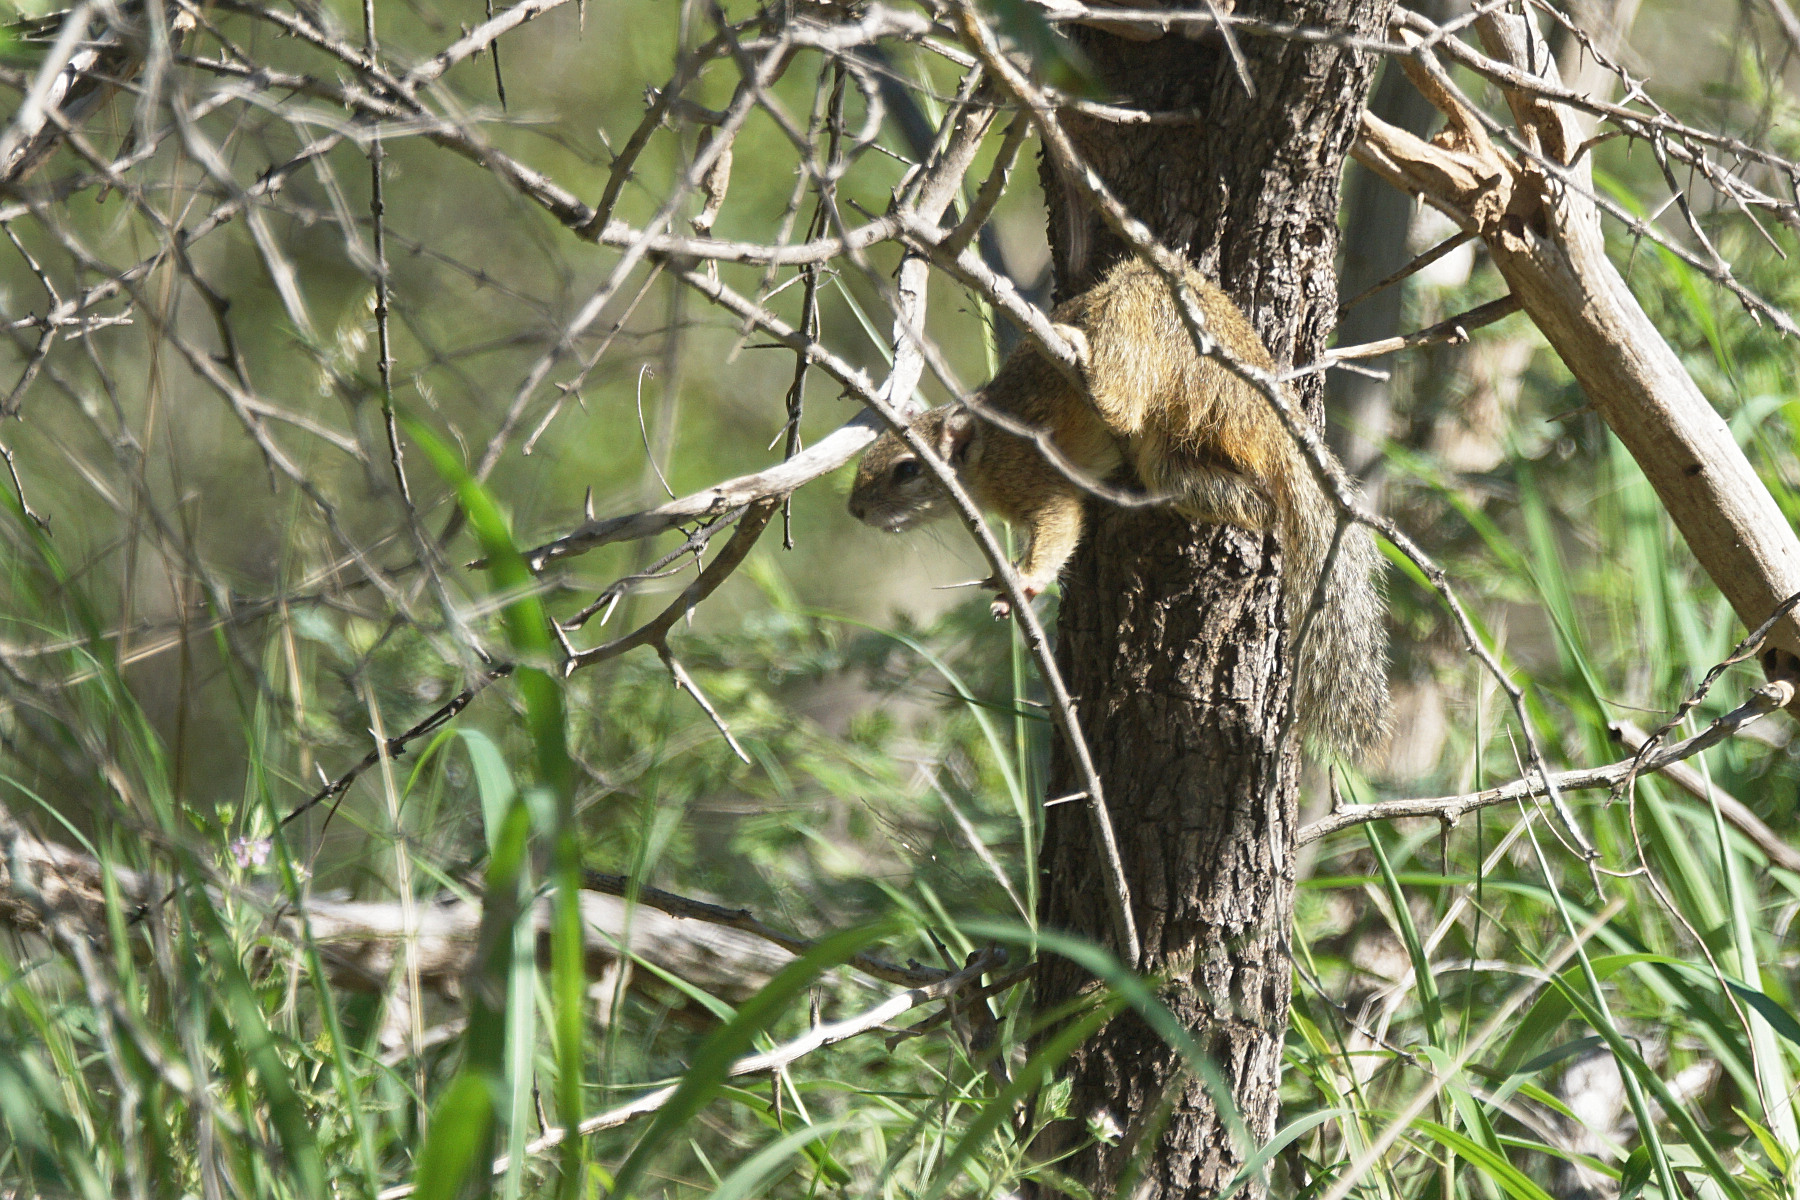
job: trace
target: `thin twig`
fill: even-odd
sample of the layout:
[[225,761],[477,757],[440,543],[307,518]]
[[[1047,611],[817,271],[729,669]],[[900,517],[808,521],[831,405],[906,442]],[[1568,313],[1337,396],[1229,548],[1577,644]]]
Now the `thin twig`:
[[[783,932],[763,922],[748,909],[727,907],[693,899],[641,884],[628,876],[584,870],[582,880],[583,889],[626,898],[675,917],[697,920],[752,934],[796,955],[803,955],[816,945],[814,941]],[[902,966],[860,951],[846,962],[868,976],[904,986],[922,986],[940,982],[949,972],[912,963]]]
[[1575,769],[1548,776],[1537,774],[1495,788],[1454,796],[1348,805],[1301,828],[1296,839],[1302,846],[1344,829],[1376,821],[1415,817],[1433,817],[1450,825],[1477,809],[1563,792],[1619,787],[1637,776],[1654,773],[1716,745],[1756,721],[1778,711],[1794,698],[1794,684],[1784,680],[1768,683],[1753,691],[1748,701],[1718,719],[1692,738],[1602,767]]
[[[771,1050],[737,1059],[727,1070],[730,1077],[778,1071],[818,1049],[879,1028],[910,1009],[951,996],[1005,962],[1004,950],[978,951],[961,971],[928,985],[916,987],[893,996],[881,1004],[855,1016],[814,1026],[802,1035]],[[637,1117],[656,1111],[672,1098],[680,1085],[672,1084],[654,1090],[630,1102],[586,1118],[572,1131],[577,1138],[622,1125]],[[564,1143],[572,1132],[566,1127],[552,1129],[527,1145],[524,1153],[532,1158]],[[404,1200],[417,1190],[413,1183],[380,1191],[376,1200]],[[496,1158],[491,1171],[497,1177],[510,1167],[509,1157]]]
[[[1800,852],[1781,837],[1746,804],[1684,762],[1667,762],[1660,768],[1659,773],[1702,802],[1717,807],[1721,816],[1761,851],[1771,864],[1800,875]],[[1649,735],[1630,721],[1616,721],[1610,727],[1614,736],[1635,753],[1648,745]]]
[[1329,351],[1318,360],[1283,377],[1289,379],[1327,369],[1342,362],[1384,355],[1402,349],[1430,344],[1443,343],[1455,345],[1467,342],[1469,331],[1498,321],[1519,311],[1521,306],[1517,298],[1509,294],[1415,332]]
[[666,641],[659,641],[654,644],[658,654],[670,674],[677,688],[687,692],[693,698],[720,733],[737,758],[746,765],[752,765],[752,760],[734,736],[726,722],[720,715],[688,672],[669,650]]
[[1337,310],[1339,316],[1383,290],[1402,281],[1436,262],[1449,253],[1473,239],[1476,235],[1468,231],[1459,231],[1433,248],[1418,255],[1387,276],[1370,285],[1355,296],[1340,303]]
[[475,684],[465,688],[449,701],[403,732],[386,740],[372,749],[357,763],[288,812],[280,824],[285,826],[323,802],[341,797],[360,776],[386,758],[396,758],[403,754],[411,743],[443,726],[456,717],[488,684],[511,674],[512,664],[502,664],[495,667]]

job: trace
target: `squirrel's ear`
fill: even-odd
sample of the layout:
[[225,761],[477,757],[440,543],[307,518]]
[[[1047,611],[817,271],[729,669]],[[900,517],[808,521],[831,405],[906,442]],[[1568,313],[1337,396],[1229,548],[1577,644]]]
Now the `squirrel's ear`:
[[1052,327],[1074,350],[1080,369],[1084,372],[1088,370],[1091,359],[1090,345],[1085,332],[1078,327],[1064,323],[1054,323]]
[[952,405],[945,414],[934,449],[947,462],[954,464],[962,459],[974,431],[976,417],[968,407],[960,403]]

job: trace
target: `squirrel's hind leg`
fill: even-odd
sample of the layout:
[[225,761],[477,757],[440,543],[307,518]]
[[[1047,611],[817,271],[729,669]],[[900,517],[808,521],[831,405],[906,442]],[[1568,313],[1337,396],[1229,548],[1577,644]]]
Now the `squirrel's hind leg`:
[[1272,497],[1259,481],[1215,457],[1188,453],[1167,453],[1153,458],[1160,468],[1146,473],[1146,456],[1139,456],[1140,476],[1153,495],[1164,497],[1179,511],[1194,520],[1236,526],[1258,533],[1269,531],[1275,524],[1277,513]]

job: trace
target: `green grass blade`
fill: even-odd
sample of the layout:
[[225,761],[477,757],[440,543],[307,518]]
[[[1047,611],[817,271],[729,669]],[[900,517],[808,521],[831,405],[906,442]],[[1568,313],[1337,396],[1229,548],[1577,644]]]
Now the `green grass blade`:
[[1459,1132],[1430,1121],[1421,1119],[1414,1122],[1414,1128],[1425,1133],[1479,1170],[1496,1184],[1512,1200],[1555,1200],[1549,1194],[1494,1150]]
[[739,1200],[764,1194],[762,1190],[772,1176],[797,1154],[803,1155],[808,1146],[849,1126],[853,1119],[847,1117],[819,1123],[804,1125],[791,1131],[765,1146],[739,1164],[711,1193],[710,1200]]
[[[524,661],[515,670],[516,686],[525,703],[527,728],[534,747],[539,785],[550,794],[555,822],[549,833],[551,870],[555,891],[552,921],[552,1013],[556,1045],[558,1118],[566,1128],[580,1122],[582,1107],[582,1075],[586,977],[580,899],[581,853],[573,806],[574,766],[568,755],[562,686],[547,670],[556,657],[547,617],[535,590],[535,582],[496,502],[464,469],[452,451],[419,422],[407,420],[407,433],[420,445],[440,475],[451,483],[487,558],[490,577],[497,592],[511,595],[503,610],[510,643]],[[560,1195],[572,1200],[579,1194],[585,1140],[571,1137],[562,1142]]]
[[641,1139],[616,1174],[611,1194],[622,1199],[633,1195],[655,1157],[682,1132],[689,1120],[721,1093],[733,1063],[749,1051],[756,1036],[768,1031],[822,972],[840,964],[871,945],[902,931],[898,921],[889,920],[839,932],[820,940],[814,948],[782,969],[769,983],[741,1005],[732,1019],[708,1036],[693,1055],[688,1069],[670,1100],[659,1109]]

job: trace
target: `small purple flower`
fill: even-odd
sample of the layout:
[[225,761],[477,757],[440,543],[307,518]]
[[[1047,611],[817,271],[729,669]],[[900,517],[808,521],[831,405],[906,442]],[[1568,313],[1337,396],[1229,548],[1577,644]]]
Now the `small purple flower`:
[[272,845],[268,839],[252,839],[239,837],[231,842],[231,853],[239,869],[246,869],[266,865]]

